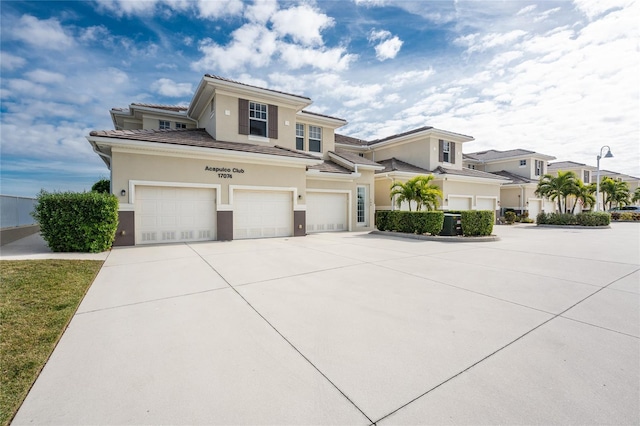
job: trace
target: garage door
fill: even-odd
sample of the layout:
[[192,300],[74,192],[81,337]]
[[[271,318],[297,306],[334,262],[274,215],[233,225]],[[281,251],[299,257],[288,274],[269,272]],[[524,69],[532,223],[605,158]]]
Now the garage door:
[[471,209],[471,197],[460,197],[448,196],[448,210],[458,210],[462,211]]
[[293,236],[293,217],[292,192],[258,191],[234,191],[233,209],[234,239],[260,238]]
[[308,193],[307,194],[306,229],[307,233],[321,232],[348,231],[348,213],[347,202],[348,198],[347,194],[339,193]]
[[476,209],[479,210],[486,210],[495,211],[495,199],[491,198],[487,198],[477,197],[476,202]]
[[541,209],[542,200],[537,200],[529,199],[528,204],[528,212],[529,218],[534,219],[535,219],[538,214],[540,213]]
[[136,186],[135,209],[135,222],[136,244],[168,243],[177,242],[214,240],[216,236],[215,231],[216,216],[215,189],[197,188],[159,187],[151,186]]

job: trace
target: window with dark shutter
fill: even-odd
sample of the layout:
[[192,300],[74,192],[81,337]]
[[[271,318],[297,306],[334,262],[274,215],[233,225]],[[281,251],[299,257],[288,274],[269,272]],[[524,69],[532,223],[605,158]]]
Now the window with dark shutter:
[[248,106],[249,102],[245,99],[239,99],[239,111],[238,115],[239,125],[239,134],[248,135],[249,133],[249,117]]
[[449,161],[451,164],[455,164],[455,160],[456,156],[455,151],[455,143],[453,142],[449,142],[450,148],[450,156]]
[[278,139],[278,107],[274,105],[268,105],[268,137],[274,139]]
[[444,160],[444,140],[440,139],[439,142],[439,162],[443,162]]

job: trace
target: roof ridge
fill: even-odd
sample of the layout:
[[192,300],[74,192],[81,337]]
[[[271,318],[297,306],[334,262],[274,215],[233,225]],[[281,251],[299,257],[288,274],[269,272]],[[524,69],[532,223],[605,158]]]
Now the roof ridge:
[[206,73],[205,76],[217,80],[231,83],[253,88],[270,91],[271,92],[292,96],[304,99],[311,101],[309,97],[286,92],[258,86],[252,85],[213,74]]

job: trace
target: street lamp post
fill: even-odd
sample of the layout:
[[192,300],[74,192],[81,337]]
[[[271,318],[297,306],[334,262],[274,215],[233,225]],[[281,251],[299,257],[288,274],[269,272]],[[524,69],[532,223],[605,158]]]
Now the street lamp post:
[[599,154],[597,157],[597,165],[596,200],[596,205],[595,212],[599,211],[600,197],[599,198],[600,188],[600,159],[603,158],[603,150],[607,147],[607,152],[604,156],[604,158],[612,158],[613,156],[609,146],[602,146]]

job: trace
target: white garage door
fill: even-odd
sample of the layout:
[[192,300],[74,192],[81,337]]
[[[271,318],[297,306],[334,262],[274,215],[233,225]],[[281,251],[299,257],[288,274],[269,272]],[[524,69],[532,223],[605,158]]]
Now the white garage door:
[[233,212],[234,239],[277,237],[293,236],[293,217],[292,192],[258,191],[234,191]]
[[476,209],[479,210],[486,210],[495,211],[495,199],[491,198],[487,198],[477,197],[476,202]]
[[471,210],[471,197],[462,197],[448,196],[448,210],[457,210],[461,211],[466,210]]
[[307,233],[321,232],[344,231],[348,230],[347,214],[348,210],[347,205],[348,195],[341,193],[323,193],[307,192],[306,229]]
[[216,217],[215,190],[202,188],[163,187],[147,186],[135,186],[135,222],[136,244],[168,243],[177,242],[214,240],[216,236],[215,231]]
[[529,218],[534,219],[534,221],[536,217],[540,212],[541,210],[542,200],[537,200],[529,199],[528,204],[528,212]]

